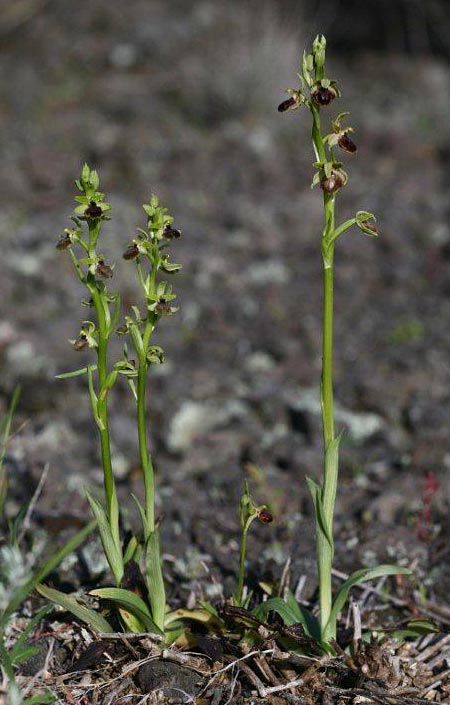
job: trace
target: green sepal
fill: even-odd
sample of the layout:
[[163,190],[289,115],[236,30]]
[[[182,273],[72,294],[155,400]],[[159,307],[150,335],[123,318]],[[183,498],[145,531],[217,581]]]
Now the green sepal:
[[165,272],[170,274],[175,273],[181,270],[182,266],[182,265],[174,263],[170,263],[169,260],[169,255],[165,255],[161,258],[160,262],[160,266],[161,270]]

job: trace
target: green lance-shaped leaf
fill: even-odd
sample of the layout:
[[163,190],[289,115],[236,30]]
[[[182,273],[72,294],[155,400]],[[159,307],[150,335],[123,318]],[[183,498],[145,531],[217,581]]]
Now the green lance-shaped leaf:
[[103,422],[98,412],[98,398],[96,394],[94,386],[92,370],[91,366],[87,366],[88,382],[88,389],[92,412],[96,423],[100,431],[104,431],[105,427]]
[[252,614],[259,620],[265,621],[269,615],[270,612],[276,612],[281,618],[284,624],[289,626],[291,625],[300,623],[303,627],[309,636],[309,626],[301,611],[292,607],[292,605],[288,605],[281,597],[274,597],[260,604],[252,610]]
[[103,588],[91,591],[89,594],[103,599],[110,600],[120,608],[125,610],[135,616],[144,626],[148,632],[153,632],[157,634],[163,634],[163,631],[160,629],[152,618],[149,608],[142,598],[135,593],[125,589],[111,587],[109,588]]
[[87,497],[94,515],[97,521],[103,547],[108,563],[114,576],[115,582],[119,585],[123,577],[124,571],[122,553],[120,543],[114,535],[113,530],[108,521],[106,513],[98,500],[93,497],[87,492]]
[[383,564],[373,568],[365,568],[354,572],[344,583],[339,590],[335,598],[327,625],[324,632],[328,632],[329,628],[335,624],[339,614],[343,608],[348,598],[349,593],[352,587],[358,584],[382,577],[393,575],[411,575],[412,571],[406,568],[387,564]]
[[[119,507],[117,495],[114,483],[113,485],[112,492],[112,496],[110,499],[110,525],[112,536],[118,551],[122,557],[122,547],[120,535],[119,520]],[[122,560],[122,566],[123,564],[123,558]]]
[[332,541],[333,523],[333,515],[335,503],[338,477],[339,449],[343,434],[342,431],[337,437],[330,441],[326,449],[325,456],[325,463],[326,471],[324,475],[323,487],[321,496],[323,505],[323,515],[327,529]]
[[143,527],[144,537],[148,537],[151,533],[150,528],[149,522],[148,522],[144,507],[138,498],[132,493],[132,497],[137,507],[140,516],[142,527]]
[[320,622],[315,616],[295,599],[293,592],[289,590],[285,598],[286,603],[291,609],[297,617],[297,621],[301,623],[304,626],[306,634],[317,641],[320,641]]
[[115,631],[108,621],[95,611],[80,604],[76,598],[53,588],[40,584],[35,588],[42,596],[66,610],[70,612],[76,617],[91,627],[96,631],[102,633],[107,633]]
[[137,538],[133,535],[128,543],[124,553],[123,560],[124,567],[129,561],[134,560],[139,563],[139,561],[142,547]]
[[316,524],[317,530],[323,534],[332,550],[334,545],[332,536],[326,519],[322,498],[322,488],[314,481],[310,478],[305,478],[312,497],[316,516]]
[[160,630],[164,631],[166,602],[165,589],[162,571],[160,552],[159,535],[158,529],[155,529],[149,536],[147,541],[145,559],[145,569],[146,579],[152,610],[153,619]]

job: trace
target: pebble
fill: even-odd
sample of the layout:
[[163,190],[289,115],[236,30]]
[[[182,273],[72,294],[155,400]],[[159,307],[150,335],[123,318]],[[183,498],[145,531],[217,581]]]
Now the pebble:
[[222,404],[211,402],[199,402],[188,400],[183,402],[171,422],[167,439],[167,445],[172,452],[184,452],[190,448],[196,438],[201,437],[216,428],[225,426],[234,419],[243,418],[247,413],[247,408],[243,403],[237,400],[229,400]]

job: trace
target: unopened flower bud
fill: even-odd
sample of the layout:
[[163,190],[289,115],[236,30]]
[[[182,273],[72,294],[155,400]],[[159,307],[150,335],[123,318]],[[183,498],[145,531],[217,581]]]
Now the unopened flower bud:
[[365,211],[358,211],[355,218],[356,224],[366,235],[373,236],[378,236],[378,229],[375,222],[375,217],[373,213]]
[[69,234],[65,233],[66,234],[61,235],[56,245],[56,248],[61,251],[65,250],[71,246],[72,244],[72,240]]
[[103,260],[99,260],[96,269],[96,274],[102,277],[107,279],[112,277],[113,275],[113,271],[112,267],[106,264]]
[[171,225],[166,225],[165,227],[162,235],[164,239],[168,240],[179,239],[181,236],[181,231],[177,229],[171,227]]
[[323,35],[317,35],[312,45],[312,50],[316,69],[323,69],[325,62],[326,40]]
[[158,346],[151,346],[147,352],[147,360],[149,363],[162,364],[164,361],[164,352],[162,348]]
[[100,218],[101,218],[102,214],[102,210],[100,206],[97,205],[95,201],[91,200],[88,207],[86,208],[84,213],[87,218],[95,219]]
[[138,257],[140,253],[137,244],[133,242],[133,243],[129,245],[122,255],[123,259],[128,260],[132,260]]
[[258,512],[258,516],[257,517],[260,522],[264,524],[271,523],[273,520],[273,515],[268,509],[264,508]]
[[311,97],[314,103],[319,106],[326,106],[330,104],[337,96],[337,91],[331,86],[325,88],[319,84],[315,86],[311,93]]
[[345,131],[338,139],[338,144],[341,149],[350,153],[353,153],[357,151],[357,146]]

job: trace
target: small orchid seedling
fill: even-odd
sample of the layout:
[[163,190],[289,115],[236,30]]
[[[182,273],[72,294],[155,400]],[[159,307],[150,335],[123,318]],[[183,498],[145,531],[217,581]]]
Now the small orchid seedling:
[[250,527],[254,520],[258,519],[263,524],[267,524],[273,522],[273,515],[265,504],[257,506],[254,503],[249,490],[248,482],[246,481],[244,486],[244,490],[240,500],[239,511],[241,535],[239,554],[239,565],[237,586],[233,596],[233,605],[240,607],[246,607],[250,601],[251,595],[244,596],[245,567],[247,547],[247,537]]
[[[329,649],[329,643],[335,639],[338,614],[346,602],[351,586],[381,576],[396,574],[410,574],[410,570],[390,565],[381,565],[372,569],[363,569],[355,573],[342,585],[333,602],[332,595],[332,567],[334,552],[333,521],[338,480],[338,456],[342,432],[336,436],[334,418],[333,387],[333,323],[334,311],[333,298],[335,246],[338,238],[355,225],[368,236],[378,235],[374,215],[367,211],[358,211],[355,216],[337,225],[335,215],[336,201],[339,191],[348,184],[348,176],[338,155],[338,150],[347,155],[356,153],[357,148],[352,138],[353,128],[346,123],[349,113],[341,112],[331,122],[331,131],[324,134],[321,122],[322,111],[329,113],[334,103],[341,95],[336,81],[327,77],[325,69],[326,39],[320,34],[313,42],[311,53],[304,53],[299,79],[299,87],[287,89],[288,98],[279,105],[278,110],[282,113],[304,107],[309,110],[312,118],[312,140],[315,157],[315,171],[312,186],[321,186],[323,201],[323,226],[320,242],[323,267],[323,304],[321,397],[324,449],[324,462],[323,479],[320,485],[311,479],[307,480],[315,507],[320,610],[319,627],[316,631],[325,649]],[[311,633],[311,620],[306,620],[305,629]]]

